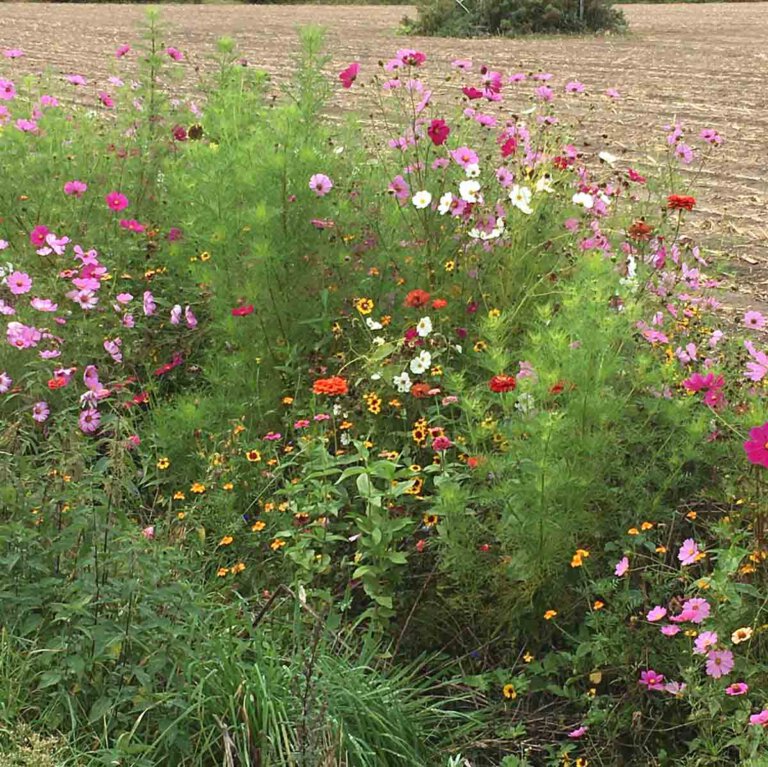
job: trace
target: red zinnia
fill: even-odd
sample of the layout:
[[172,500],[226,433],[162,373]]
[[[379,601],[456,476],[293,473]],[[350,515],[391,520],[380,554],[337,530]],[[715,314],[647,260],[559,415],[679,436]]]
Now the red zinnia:
[[405,305],[414,308],[419,308],[425,306],[428,302],[430,298],[430,293],[420,289],[415,289],[408,293],[405,299]]
[[446,307],[448,302],[444,299],[439,298],[432,301],[432,308],[435,310],[439,310]]
[[683,210],[692,211],[696,203],[695,197],[690,196],[672,194],[667,197],[667,207],[671,210]]
[[443,144],[447,139],[450,133],[450,128],[444,120],[440,119],[432,120],[427,130],[427,134],[432,141],[434,145],[439,146]]
[[232,309],[231,312],[232,316],[239,317],[248,316],[254,312],[254,306],[250,304],[249,305],[239,306]]
[[50,390],[55,390],[64,387],[67,383],[67,379],[60,376],[56,376],[48,380],[47,385]]
[[333,376],[325,379],[317,379],[313,384],[313,393],[317,395],[324,394],[330,396],[340,396],[348,393],[348,385],[346,380],[342,377],[337,376]]
[[414,398],[424,398],[430,396],[429,393],[431,390],[430,384],[422,383],[416,383],[411,386],[410,393]]
[[637,241],[648,241],[653,233],[653,228],[644,221],[642,220],[636,220],[628,229],[628,235],[633,239]]
[[516,378],[512,375],[505,375],[496,375],[491,378],[489,382],[489,387],[492,392],[499,393],[512,392],[516,387]]

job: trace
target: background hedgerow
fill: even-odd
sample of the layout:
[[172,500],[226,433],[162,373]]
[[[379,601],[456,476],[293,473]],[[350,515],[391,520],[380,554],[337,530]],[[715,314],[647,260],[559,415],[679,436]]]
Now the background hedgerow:
[[[570,139],[557,117],[559,100],[582,98],[581,82],[558,83],[551,74],[503,73],[458,59],[444,87],[457,97],[453,111],[433,99],[425,54],[405,47],[373,74],[353,63],[331,79],[319,29],[304,29],[297,73],[281,100],[268,97],[268,76],[241,61],[231,41],[220,41],[216,67],[193,96],[178,89],[187,59],[152,12],[140,43],[117,49],[113,74],[102,87],[77,74],[14,79],[15,51],[6,51],[0,84],[3,342],[0,346],[0,561],[6,580],[0,595],[0,748],[17,761],[50,741],[62,764],[431,765],[720,764],[756,759],[765,745],[764,583],[766,554],[761,471],[768,462],[763,383],[768,359],[759,347],[765,317],[748,311],[739,327],[718,328],[716,288],[704,255],[684,231],[696,201],[679,179],[678,165],[703,162],[724,140],[707,126],[667,125],[659,176],[645,177],[606,152],[589,159]],[[362,119],[330,120],[324,113],[334,86],[360,93]],[[99,106],[71,107],[72,89]]]

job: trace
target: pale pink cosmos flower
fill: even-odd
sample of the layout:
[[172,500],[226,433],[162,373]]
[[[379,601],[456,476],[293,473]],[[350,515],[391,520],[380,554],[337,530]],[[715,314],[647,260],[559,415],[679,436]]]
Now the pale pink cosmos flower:
[[730,650],[724,649],[719,650],[710,650],[707,656],[707,660],[705,668],[706,673],[711,677],[717,679],[730,673],[734,666],[734,659],[733,654]]
[[669,682],[664,685],[664,691],[668,693],[676,696],[681,697],[687,686],[687,684],[674,681],[673,682]]
[[36,346],[42,338],[42,333],[36,328],[32,326],[28,326],[18,322],[13,321],[8,323],[6,330],[6,336],[8,343],[18,349],[25,349]]
[[92,310],[98,303],[98,296],[91,290],[73,290],[66,293],[66,297],[79,305],[84,310]]
[[126,304],[133,300],[133,295],[124,291],[123,293],[120,293],[115,297],[118,303],[125,305]]
[[40,98],[40,102],[41,107],[50,107],[54,108],[59,106],[59,102],[56,98],[52,96],[47,94],[43,94]]
[[401,175],[397,175],[390,183],[387,191],[394,196],[399,202],[407,202],[410,197],[410,186]]
[[45,350],[41,350],[39,353],[40,358],[44,360],[53,359],[57,358],[61,356],[61,351],[56,349],[49,349]]
[[36,133],[38,129],[37,121],[29,119],[19,118],[14,123],[15,127],[22,132],[32,133]]
[[13,384],[13,379],[7,374],[8,373],[4,371],[0,373],[0,394],[6,394],[11,388]]
[[65,253],[67,244],[71,241],[67,236],[58,237],[52,232],[46,233],[44,245],[36,251],[38,255],[45,256],[55,253],[57,255],[62,255]]
[[768,709],[764,709],[757,714],[754,714],[749,717],[749,724],[751,725],[768,726]]
[[683,605],[682,612],[678,615],[670,617],[670,620],[677,623],[686,622],[690,622],[696,624],[700,624],[710,616],[711,612],[711,607],[705,599],[699,597],[695,597],[686,601]]
[[7,49],[3,50],[3,57],[10,59],[14,59],[22,57],[25,55],[23,50],[16,48]]
[[86,183],[78,180],[74,180],[64,183],[64,193],[69,196],[73,196],[79,198],[86,192],[88,187]]
[[9,101],[14,99],[16,95],[15,87],[13,82],[4,79],[0,79],[0,100],[4,100]]
[[189,329],[195,329],[198,325],[198,321],[192,310],[190,306],[185,307],[184,315],[186,324]]
[[628,572],[629,568],[629,561],[628,557],[624,556],[615,566],[614,574],[618,577],[622,577]]
[[32,286],[32,281],[30,277],[26,272],[14,271],[6,279],[6,283],[11,293],[15,295],[21,295],[29,292]]
[[333,181],[326,175],[321,173],[319,174],[313,174],[309,181],[309,187],[318,197],[322,197],[328,194],[333,187]]
[[49,416],[50,412],[48,404],[44,401],[40,401],[35,404],[32,409],[32,416],[35,421],[39,423],[45,422]]
[[78,421],[79,426],[82,432],[86,434],[92,434],[97,430],[100,424],[101,417],[99,411],[95,408],[88,408],[83,410],[80,414]]
[[75,74],[65,76],[65,79],[71,84],[77,86],[84,86],[87,84],[87,80],[83,76]]
[[768,373],[768,355],[761,351],[757,350],[753,343],[749,340],[745,340],[744,345],[753,361],[747,362],[747,369],[745,373],[745,377],[754,382],[761,381]]
[[468,70],[472,68],[472,61],[467,59],[457,59],[451,62],[451,66],[458,69],[463,70]]
[[538,99],[544,102],[551,102],[554,98],[554,91],[550,87],[545,85],[540,85],[542,86],[537,87],[534,92]]
[[758,311],[748,311],[744,314],[742,322],[744,326],[751,329],[759,330],[764,328],[766,323],[765,317]]
[[610,88],[605,91],[605,95],[612,99],[621,99],[621,94],[616,88]]
[[716,632],[708,631],[703,631],[695,638],[693,652],[694,654],[705,655],[717,645],[718,640],[718,636]]
[[147,526],[142,531],[142,536],[148,540],[153,540],[155,537],[155,526]]
[[45,312],[55,312],[58,308],[58,304],[54,303],[51,299],[35,297],[30,300],[30,304],[35,310]]
[[151,291],[144,291],[143,298],[143,311],[146,316],[152,316],[155,312],[157,307],[152,294]]
[[697,561],[701,552],[700,551],[697,544],[693,539],[689,538],[684,541],[678,552],[678,558],[682,565],[685,566],[693,564]]
[[177,304],[172,307],[170,315],[170,323],[174,325],[179,325],[181,320],[182,313],[182,309],[181,305]]
[[584,736],[588,730],[587,726],[582,725],[568,733],[568,737],[572,739],[578,739]]
[[583,93],[585,89],[585,85],[578,81],[569,81],[565,86],[565,91],[568,93]]
[[662,634],[669,637],[674,636],[679,633],[682,629],[678,626],[670,625],[665,625],[660,628]]
[[749,686],[743,682],[735,682],[730,685],[726,688],[725,693],[730,696],[740,696],[745,694],[749,691]]
[[105,350],[112,358],[115,362],[120,363],[123,361],[123,357],[121,349],[122,341],[119,337],[112,340],[108,339],[103,342],[103,346]]
[[648,612],[646,617],[649,622],[655,622],[660,620],[667,615],[667,609],[662,606],[657,605]]
[[463,146],[449,152],[456,163],[465,169],[470,165],[476,165],[480,162],[477,153],[469,147]]

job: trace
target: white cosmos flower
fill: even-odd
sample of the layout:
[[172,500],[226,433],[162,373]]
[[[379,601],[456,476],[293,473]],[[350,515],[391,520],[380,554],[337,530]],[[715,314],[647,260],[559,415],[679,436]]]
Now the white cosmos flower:
[[603,151],[598,154],[599,159],[603,161],[612,166],[618,159],[617,157],[606,151]]
[[599,192],[598,194],[598,198],[606,207],[611,205],[612,201],[610,197],[604,193],[603,192]]
[[479,177],[480,173],[480,169],[478,163],[470,163],[465,168],[465,173],[466,177],[471,179]]
[[383,327],[382,323],[376,321],[369,317],[366,318],[366,323],[369,329],[373,331],[381,330]]
[[350,432],[345,431],[341,433],[340,442],[343,446],[348,446],[351,442],[351,437],[349,433]]
[[418,209],[424,209],[428,207],[431,203],[432,197],[431,193],[425,190],[423,190],[415,193],[412,198],[412,204]]
[[480,201],[479,193],[481,186],[479,182],[475,180],[466,180],[459,183],[459,191],[461,199],[469,203],[474,203]]
[[548,175],[543,175],[537,182],[535,188],[537,192],[553,193],[554,189],[552,186],[552,178]]
[[424,317],[419,320],[416,329],[418,335],[423,338],[427,337],[431,333],[433,329],[432,320],[428,317]]
[[533,212],[530,206],[530,202],[532,197],[532,191],[527,187],[514,184],[509,193],[509,198],[514,206],[527,215],[529,215]]
[[377,373],[372,374],[370,378],[374,381],[377,381],[381,379],[381,374],[377,372]]
[[450,211],[451,205],[453,200],[453,196],[451,192],[446,192],[441,196],[439,200],[439,204],[437,210],[440,215],[444,215]]
[[393,384],[399,393],[408,393],[412,387],[412,383],[408,372],[404,371],[404,372],[393,377]]
[[384,345],[385,341],[384,337],[380,336],[374,337],[373,342],[374,346],[380,346]]
[[411,372],[417,375],[422,374],[431,367],[431,355],[429,351],[422,350],[419,355],[419,356],[410,361],[410,368]]
[[580,192],[573,195],[572,199],[572,203],[583,206],[586,210],[592,209],[594,205],[594,197],[588,193]]

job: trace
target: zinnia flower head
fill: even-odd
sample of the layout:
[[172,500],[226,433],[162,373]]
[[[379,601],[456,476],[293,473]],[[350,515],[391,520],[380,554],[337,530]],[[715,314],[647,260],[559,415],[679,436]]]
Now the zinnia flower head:
[[348,383],[343,377],[337,376],[333,376],[325,379],[317,379],[313,384],[313,393],[317,395],[324,394],[328,396],[341,396],[348,393]]
[[669,210],[681,210],[692,211],[696,203],[695,197],[673,194],[668,196],[667,201],[667,206]]
[[501,374],[500,375],[496,375],[491,378],[488,385],[490,390],[495,393],[504,393],[514,391],[517,384],[515,376],[511,375]]

